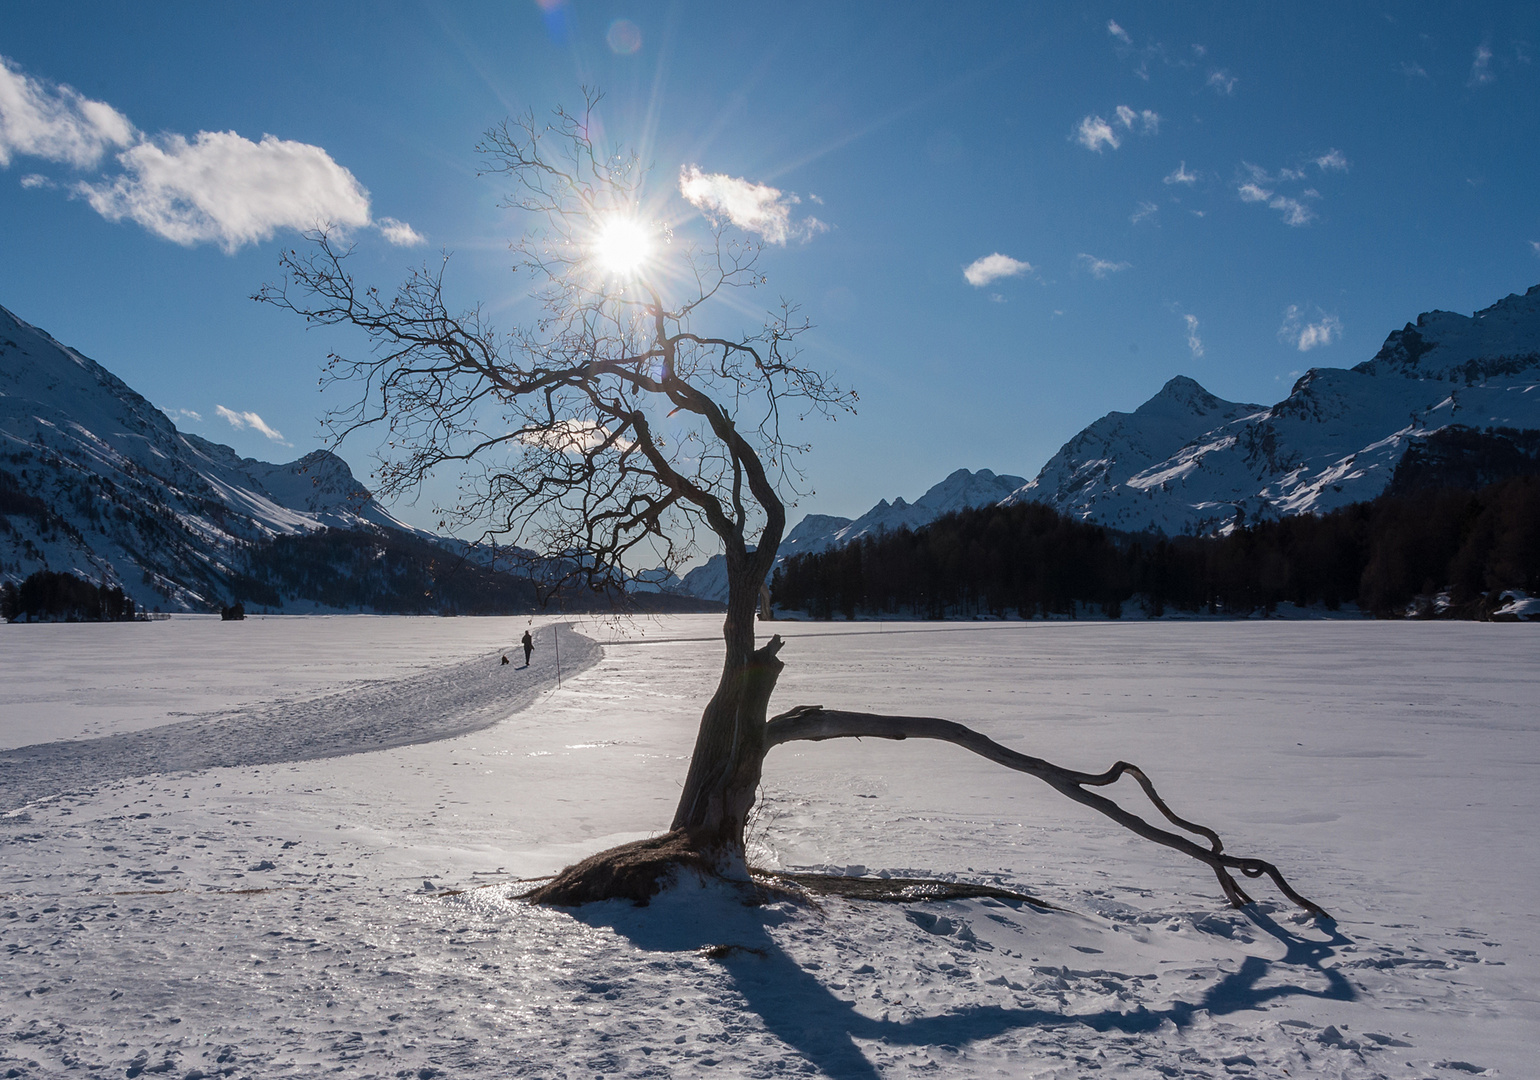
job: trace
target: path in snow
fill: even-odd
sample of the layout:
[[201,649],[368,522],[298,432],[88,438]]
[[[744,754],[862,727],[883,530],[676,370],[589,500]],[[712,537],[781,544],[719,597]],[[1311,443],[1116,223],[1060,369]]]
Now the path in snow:
[[[440,740],[480,731],[523,709],[558,684],[557,655],[553,648],[537,648],[528,668],[516,663],[502,664],[499,652],[406,678],[376,682],[316,698],[213,712],[180,722],[94,739],[63,740],[0,751],[0,814],[69,792],[93,789],[110,782],[145,775],[316,760]],[[561,675],[574,676],[595,664],[603,654],[599,643],[564,629]]]

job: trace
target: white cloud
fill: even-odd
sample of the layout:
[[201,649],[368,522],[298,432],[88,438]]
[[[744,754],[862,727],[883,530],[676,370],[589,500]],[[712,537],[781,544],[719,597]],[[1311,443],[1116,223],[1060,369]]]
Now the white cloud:
[[1088,150],[1100,152],[1104,145],[1115,149],[1120,146],[1120,141],[1112,128],[1102,117],[1089,115],[1080,120],[1074,140]]
[[379,219],[376,225],[382,236],[390,243],[396,246],[411,247],[418,246],[426,243],[426,239],[408,224],[391,217],[384,217]]
[[1131,268],[1131,263],[1125,262],[1114,262],[1097,258],[1085,253],[1080,253],[1077,257],[1077,262],[1095,277],[1099,279],[1105,279],[1110,274],[1120,272]]
[[770,186],[723,174],[706,174],[693,164],[681,168],[679,187],[683,198],[714,220],[725,219],[745,231],[757,234],[770,244],[784,245],[788,239],[809,240],[813,236],[828,229],[826,224],[811,216],[794,223],[791,218],[792,207],[801,202],[798,197]]
[[[599,422],[569,418],[558,421],[548,429],[520,432],[518,438],[527,445],[559,453],[582,454],[600,447],[611,438],[611,431]],[[632,447],[635,443],[623,437],[616,437],[611,445],[622,452]]]
[[214,241],[230,253],[245,244],[268,240],[278,228],[304,230],[326,225],[361,226],[370,224],[368,192],[321,148],[268,135],[256,144],[233,132],[200,132],[192,142],[175,134],[140,143],[117,156],[126,173],[102,184],[79,183],[77,190],[101,215],[115,222],[127,217],[154,233],[185,246]]
[[1157,134],[1161,118],[1158,113],[1148,109],[1137,111],[1129,106],[1120,104],[1115,108],[1113,121],[1109,122],[1099,115],[1086,115],[1079,123],[1072,138],[1077,143],[1089,150],[1099,152],[1105,147],[1116,149],[1122,144],[1114,124],[1120,125],[1124,129],[1131,132],[1137,129],[1143,135]]
[[242,412],[231,410],[221,405],[216,405],[215,413],[238,430],[251,429],[260,433],[270,440],[285,446],[291,446],[278,431],[269,426],[259,415],[252,411]]
[[1538,256],[1540,256],[1540,241],[1530,241],[1533,252]]
[[1493,56],[1491,48],[1484,43],[1476,48],[1470,76],[1467,85],[1474,86],[1490,83],[1496,78],[1490,67]]
[[964,269],[964,276],[968,283],[975,287],[983,287],[1001,278],[1017,276],[1031,272],[1033,268],[1028,263],[997,252],[976,260]]
[[0,167],[8,167],[13,155],[30,156],[83,169],[96,165],[108,150],[129,145],[137,138],[133,126],[121,113],[101,102],[88,99],[70,87],[47,84],[24,74],[8,59],[0,56]]
[[202,423],[203,419],[202,415],[196,411],[187,409],[169,409],[163,408],[161,411],[174,421],[190,421],[196,423]]
[[1285,312],[1284,320],[1278,332],[1279,339],[1294,346],[1301,352],[1329,344],[1341,337],[1342,329],[1340,320],[1335,316],[1317,310],[1318,319],[1314,322],[1309,322],[1299,305],[1290,305]]
[[1155,204],[1147,201],[1141,201],[1136,210],[1130,217],[1131,223],[1137,223],[1157,213],[1159,207]]
[[1198,174],[1188,172],[1185,168],[1185,161],[1182,161],[1177,169],[1165,177],[1163,181],[1166,185],[1183,184],[1191,186],[1196,183],[1199,178]]
[[[1237,193],[1243,202],[1254,203],[1264,203],[1270,208],[1280,211],[1286,224],[1296,227],[1302,226],[1317,218],[1315,212],[1298,200],[1262,187],[1254,182],[1247,182],[1237,187]],[[1305,194],[1319,197],[1317,193],[1308,192]]]
[[1108,34],[1127,45],[1132,45],[1132,41],[1130,36],[1116,21],[1108,20],[1107,28]]
[[1269,207],[1282,213],[1285,224],[1295,227],[1303,226],[1315,219],[1316,215],[1310,208],[1294,199],[1283,196],[1276,196],[1268,202]]
[[1141,129],[1144,134],[1153,134],[1157,132],[1160,120],[1159,115],[1151,110],[1136,111],[1128,106],[1119,104],[1116,108],[1117,121],[1126,129],[1133,130],[1136,122],[1141,123]]
[[1183,317],[1187,327],[1187,342],[1191,355],[1194,359],[1201,358],[1204,354],[1204,345],[1198,334],[1199,320],[1195,315],[1184,313]]
[[[264,135],[259,144],[232,132],[199,132],[190,140],[176,133],[147,138],[122,114],[105,103],[89,100],[71,87],[46,83],[26,75],[0,56],[0,167],[8,166],[13,156],[29,156],[98,173],[105,155],[114,149],[121,172],[71,184],[70,190],[111,221],[132,220],[155,234],[183,245],[216,242],[227,252],[270,238],[279,229],[307,230],[319,226],[360,227],[372,224],[368,191],[321,147]],[[423,239],[405,223],[386,217],[377,226],[391,244],[420,243]],[[52,187],[54,182],[35,173],[22,178],[23,187]]]
[[1400,69],[1405,76],[1409,78],[1419,77],[1422,78],[1430,78],[1427,72],[1421,65],[1414,62],[1401,62]]
[[1233,94],[1234,88],[1239,80],[1226,70],[1221,69],[1210,73],[1206,85],[1213,89],[1218,93],[1228,96]]

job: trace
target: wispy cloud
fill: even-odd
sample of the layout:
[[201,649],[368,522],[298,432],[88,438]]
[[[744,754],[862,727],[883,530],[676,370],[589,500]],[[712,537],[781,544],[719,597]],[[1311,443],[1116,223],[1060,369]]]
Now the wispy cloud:
[[[368,191],[321,147],[266,135],[257,143],[232,132],[199,132],[190,139],[176,133],[148,137],[112,106],[85,98],[77,90],[25,75],[12,61],[0,56],[0,167],[8,167],[14,157],[25,156],[100,174],[109,151],[120,168],[115,174],[73,181],[68,189],[110,221],[131,220],[160,237],[185,245],[216,243],[228,252],[271,238],[280,229],[307,230],[318,226],[363,227],[373,225]],[[422,238],[404,222],[383,218],[378,227],[391,243],[420,242]],[[53,187],[55,182],[37,173],[22,178],[26,187]]]
[[983,287],[999,279],[1030,273],[1033,269],[1028,263],[997,252],[976,260],[964,269],[963,273],[967,282],[974,287]]
[[1419,64],[1409,61],[1405,61],[1400,64],[1400,71],[1408,78],[1429,78],[1428,72]]
[[1125,128],[1132,131],[1138,123],[1143,134],[1154,134],[1158,132],[1160,118],[1158,114],[1151,110],[1145,110],[1137,111],[1125,105],[1117,105],[1116,110],[1117,121]]
[[1110,124],[1100,116],[1089,115],[1080,120],[1074,139],[1086,149],[1100,153],[1104,146],[1116,149],[1122,144]]
[[1205,84],[1217,93],[1226,96],[1233,95],[1238,79],[1227,70],[1221,69],[1211,72]]
[[202,415],[196,411],[182,408],[172,409],[163,408],[161,411],[174,421],[190,421],[194,423],[202,423],[203,419]]
[[257,413],[249,411],[241,412],[229,409],[221,405],[216,405],[216,415],[228,422],[233,427],[238,430],[250,429],[258,432],[273,442],[286,446],[293,446],[286,441],[280,432],[269,426]]
[[681,167],[679,189],[684,198],[714,221],[727,220],[739,228],[758,235],[770,244],[783,245],[790,239],[806,241],[829,227],[821,221],[810,216],[794,222],[791,217],[793,207],[801,202],[799,197],[773,187],[720,173],[709,174],[693,164]]
[[1530,241],[1530,244],[1535,255],[1540,256],[1540,241]]
[[1109,20],[1107,26],[1108,34],[1126,45],[1132,46],[1132,40],[1129,34],[1115,21]]
[[1154,215],[1158,212],[1158,206],[1154,203],[1146,201],[1141,201],[1135,211],[1130,217],[1130,221],[1136,224]]
[[408,224],[391,217],[384,217],[378,220],[377,226],[382,236],[390,243],[396,246],[409,247],[419,246],[426,243],[426,239]]
[[1121,127],[1126,132],[1137,132],[1143,135],[1152,135],[1158,133],[1161,118],[1158,113],[1148,109],[1136,110],[1126,105],[1116,105],[1111,122],[1099,115],[1093,114],[1083,117],[1072,136],[1073,141],[1091,151],[1100,152],[1105,148],[1117,149],[1122,144],[1117,128]]
[[[1280,212],[1284,223],[1292,227],[1300,227],[1316,219],[1318,215],[1301,198],[1320,199],[1320,193],[1312,188],[1304,190],[1299,198],[1278,192],[1273,185],[1294,183],[1305,177],[1303,169],[1283,168],[1271,176],[1266,170],[1248,162],[1242,162],[1243,175],[1251,177],[1237,184],[1237,196],[1244,202],[1265,205]],[[1324,171],[1328,169],[1346,169],[1348,163],[1334,150],[1315,161]]]
[[1322,172],[1336,171],[1346,172],[1349,168],[1349,163],[1345,157],[1339,150],[1332,149],[1325,153],[1315,158],[1314,163]]
[[1185,168],[1185,161],[1183,160],[1177,169],[1163,178],[1163,183],[1167,185],[1181,184],[1190,186],[1196,183],[1200,177],[1197,173],[1188,172]]
[[1489,83],[1496,79],[1491,67],[1493,52],[1487,44],[1481,44],[1475,49],[1472,67],[1467,85],[1472,87]]
[[1316,309],[1317,318],[1312,323],[1299,305],[1291,305],[1286,309],[1283,322],[1279,329],[1278,334],[1280,340],[1293,345],[1302,352],[1330,344],[1341,336],[1342,328],[1340,320],[1335,316]]
[[1111,274],[1130,269],[1132,264],[1128,262],[1117,262],[1101,259],[1086,253],[1080,253],[1077,257],[1077,263],[1095,277],[1099,279],[1104,279]]
[[1198,333],[1199,327],[1199,319],[1191,313],[1182,315],[1187,328],[1186,339],[1191,356],[1195,359],[1200,358],[1204,355],[1204,348],[1203,343]]

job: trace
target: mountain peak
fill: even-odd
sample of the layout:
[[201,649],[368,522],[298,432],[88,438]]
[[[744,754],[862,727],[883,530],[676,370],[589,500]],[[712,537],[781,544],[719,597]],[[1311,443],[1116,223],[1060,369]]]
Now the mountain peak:
[[1172,407],[1200,415],[1208,415],[1232,407],[1237,403],[1227,402],[1211,393],[1194,379],[1183,375],[1179,375],[1168,380],[1158,392],[1135,411],[1135,416],[1146,416],[1155,412],[1168,411]]
[[304,533],[327,526],[355,529],[372,525],[413,533],[377,504],[340,457],[321,449],[283,465],[242,458],[232,448],[178,430],[167,416],[104,367],[0,307],[0,439],[8,443],[10,460],[27,472],[28,492],[50,508],[44,518],[15,520],[0,536],[0,565],[9,579],[41,566],[120,584],[142,605],[204,610],[217,603],[227,585],[225,571],[245,545],[274,535]]
[[1394,374],[1412,378],[1472,383],[1540,366],[1540,284],[1522,294],[1514,293],[1469,316],[1442,310],[1424,312],[1413,322],[1388,335],[1381,349],[1374,357],[1351,370],[1370,375]]

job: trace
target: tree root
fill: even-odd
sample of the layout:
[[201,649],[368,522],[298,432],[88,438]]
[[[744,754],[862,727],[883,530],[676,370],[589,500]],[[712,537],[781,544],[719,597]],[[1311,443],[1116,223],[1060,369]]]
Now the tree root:
[[[1250,878],[1268,877],[1287,898],[1303,909],[1326,920],[1332,917],[1323,909],[1294,890],[1274,865],[1261,859],[1237,857],[1224,853],[1222,841],[1215,831],[1177,816],[1164,802],[1145,773],[1136,766],[1120,760],[1103,773],[1093,774],[1064,769],[1047,761],[1016,752],[959,723],[936,718],[893,716],[825,709],[821,706],[800,706],[771,718],[766,725],[765,750],[785,742],[850,737],[872,737],[890,739],[924,738],[950,742],[1007,767],[1038,777],[1067,797],[1100,812],[1144,838],[1172,848],[1210,866],[1230,904],[1239,907],[1253,902],[1229,871],[1233,869]],[[1181,829],[1202,836],[1209,844],[1207,850],[1188,838],[1153,825],[1104,796],[1084,789],[1112,784],[1124,775],[1131,775],[1167,821]]]
[[535,903],[554,906],[576,906],[591,902],[615,899],[629,899],[643,907],[671,881],[680,869],[690,869],[704,877],[719,876],[718,860],[697,846],[687,832],[679,830],[603,851],[565,869],[552,880],[516,897]]
[[902,903],[931,902],[985,897],[1023,902],[1042,910],[1062,910],[1054,905],[1025,893],[994,886],[929,879],[857,877],[801,872],[770,871],[756,868],[752,872],[756,881],[783,886],[794,886],[816,895],[829,895],[868,901]]

